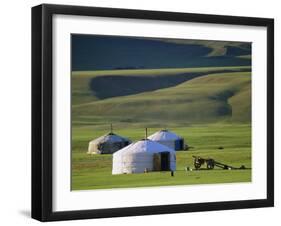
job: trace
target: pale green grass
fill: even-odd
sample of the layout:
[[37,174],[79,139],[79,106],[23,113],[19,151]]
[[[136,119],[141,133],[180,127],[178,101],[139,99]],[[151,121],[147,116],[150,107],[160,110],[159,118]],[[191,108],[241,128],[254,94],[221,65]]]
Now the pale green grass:
[[[109,131],[104,127],[99,128],[98,126],[74,127],[73,130],[72,163],[72,190],[91,189],[118,188],[134,187],[155,186],[188,185],[193,184],[225,183],[238,182],[251,182],[251,170],[221,170],[221,169],[186,172],[185,167],[193,167],[193,160],[192,155],[199,155],[207,158],[209,157],[221,162],[237,167],[244,165],[251,169],[251,128],[250,124],[230,124],[218,123],[207,125],[196,125],[185,127],[170,128],[175,132],[183,136],[189,145],[194,147],[188,151],[183,151],[177,152],[177,170],[174,177],[171,177],[169,172],[156,172],[145,174],[117,175],[111,175],[112,165],[112,155],[90,155],[86,154],[88,142],[92,139]],[[138,140],[144,137],[144,130],[135,128],[125,128],[117,127],[115,132],[121,135],[126,136],[134,140]],[[150,134],[161,128],[149,128]],[[225,147],[221,150],[217,147]]]
[[247,59],[251,59],[253,57],[250,55],[240,55],[242,56],[237,56],[238,58]]

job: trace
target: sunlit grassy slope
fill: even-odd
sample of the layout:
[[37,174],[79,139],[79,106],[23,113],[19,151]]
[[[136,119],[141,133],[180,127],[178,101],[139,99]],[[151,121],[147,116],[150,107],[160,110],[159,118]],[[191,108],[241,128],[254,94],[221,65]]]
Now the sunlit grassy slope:
[[[147,83],[140,86],[144,88],[150,86],[150,82],[152,78],[157,78],[163,82],[168,78],[174,75],[176,79],[177,75],[179,75],[187,77],[190,76],[193,78],[195,76],[222,71],[240,71],[251,70],[251,67],[247,66],[237,66],[235,67],[212,67],[190,68],[159,69],[147,69],[125,70],[117,70],[95,71],[76,71],[72,72],[71,82],[72,84],[72,103],[73,105],[90,102],[99,99],[96,94],[94,90],[91,89],[91,82],[95,79],[100,78],[107,79],[106,86],[103,82],[103,87],[104,92],[110,92],[118,90],[119,87],[114,86],[117,80],[112,81],[109,77],[118,77],[121,81],[122,77],[127,78],[147,78]],[[122,83],[126,89],[133,89],[132,82],[128,83]]]
[[94,124],[99,122],[101,117],[109,122],[138,123],[156,124],[168,121],[171,123],[191,123],[214,122],[224,120],[240,122],[249,122],[251,117],[251,72],[230,72],[226,73],[220,73],[201,76],[172,87],[148,92],[99,100],[94,100],[84,103],[72,105],[73,124]]

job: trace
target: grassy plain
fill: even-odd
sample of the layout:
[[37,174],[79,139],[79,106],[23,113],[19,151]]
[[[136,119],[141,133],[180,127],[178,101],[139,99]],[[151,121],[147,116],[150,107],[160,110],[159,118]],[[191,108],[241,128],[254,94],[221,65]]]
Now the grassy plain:
[[[192,155],[196,155],[213,158],[218,161],[237,167],[244,165],[251,169],[251,72],[246,70],[251,67],[218,67],[214,68],[161,69],[149,70],[125,70],[86,72],[72,72],[72,190],[96,189],[172,185],[208,184],[212,183],[251,182],[251,170],[225,170],[217,169],[211,170],[185,171],[185,166],[193,167]],[[156,172],[145,174],[119,175],[112,175],[112,155],[87,155],[88,142],[108,132],[110,123],[114,124],[114,130],[117,134],[128,137],[134,141],[144,138],[144,128],[149,127],[149,135],[163,128],[167,128],[184,137],[186,142],[192,147],[189,151],[183,151],[177,152],[177,170],[172,178],[168,172]],[[157,76],[164,84],[171,81],[171,75],[177,76],[183,73],[194,73],[201,72],[207,73],[176,85],[149,91],[139,90],[141,86],[134,86],[122,81],[122,76],[127,77],[141,76],[149,78]],[[113,88],[118,92],[118,96],[107,98],[99,98],[89,85],[92,79],[98,77],[106,78],[108,76],[117,76],[121,85],[117,87],[104,87],[111,93]],[[135,87],[138,93],[130,95],[122,95],[123,90],[127,93],[126,87]],[[224,70],[234,70],[228,73]],[[151,80],[147,80],[148,87]],[[215,71],[215,74],[208,74]]]
[[[205,125],[196,125],[185,127],[170,128],[175,132],[183,136],[188,144],[193,147],[188,151],[181,151],[177,152],[177,170],[174,177],[171,177],[169,172],[152,172],[147,174],[115,175],[111,175],[112,165],[112,155],[90,155],[86,154],[87,146],[89,140],[107,132],[105,128],[102,130],[97,130],[95,126],[77,127],[73,128],[72,169],[72,189],[75,190],[134,187],[153,186],[202,184],[240,182],[247,182],[251,181],[251,169],[242,170],[224,170],[220,169],[208,170],[190,171],[186,172],[184,168],[188,166],[193,168],[193,160],[192,155],[198,155],[202,157],[213,158],[218,161],[236,167],[244,166],[251,168],[251,128],[250,124],[234,124],[216,123]],[[116,128],[118,134],[132,138],[134,140],[138,140],[144,137],[144,130],[139,128],[129,129],[123,129],[120,124],[120,128]],[[161,128],[150,128],[148,132],[152,133]],[[217,149],[222,146],[225,149]]]

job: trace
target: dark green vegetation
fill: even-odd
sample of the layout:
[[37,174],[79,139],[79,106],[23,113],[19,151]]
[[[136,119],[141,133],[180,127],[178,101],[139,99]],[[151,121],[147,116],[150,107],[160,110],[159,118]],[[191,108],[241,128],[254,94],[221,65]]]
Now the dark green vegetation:
[[[213,158],[220,162],[239,167],[243,165],[251,168],[251,68],[246,66],[242,67],[183,68],[179,69],[127,70],[95,71],[72,72],[72,190],[85,189],[170,185],[239,182],[251,182],[251,170],[204,170],[188,172],[184,170],[186,166],[192,166],[192,155],[198,155]],[[110,123],[113,123],[115,132],[136,141],[144,137],[144,128],[148,126],[150,134],[160,129],[168,128],[185,138],[188,144],[194,148],[186,152],[177,152],[177,170],[173,178],[169,173],[157,172],[145,174],[123,175],[111,175],[112,155],[87,155],[88,142],[108,132]],[[99,83],[99,87],[94,85],[95,81]]]
[[251,44],[249,43],[234,42],[226,41],[216,41],[200,40],[196,40],[176,39],[154,39],[161,41],[171,43],[187,45],[193,45],[202,46],[206,47],[210,49],[210,51],[207,56],[209,57],[218,56],[238,56],[246,54],[249,54],[251,51]]
[[88,35],[74,34],[72,37],[72,71],[85,70],[104,70],[127,69],[181,68],[227,66],[251,66],[251,58],[242,58],[238,56],[251,55],[251,43],[234,42],[224,41],[192,40],[180,39],[153,38],[135,37],[96,35]]

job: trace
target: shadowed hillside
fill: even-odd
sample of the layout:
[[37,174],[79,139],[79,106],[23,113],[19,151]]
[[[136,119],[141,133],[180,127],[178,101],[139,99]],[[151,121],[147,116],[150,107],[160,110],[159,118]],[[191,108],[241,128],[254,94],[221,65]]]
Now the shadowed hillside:
[[72,47],[72,71],[83,70],[104,70],[127,69],[183,68],[186,67],[203,67],[226,66],[234,66],[251,65],[251,58],[242,58],[236,57],[242,55],[251,55],[251,43],[240,42],[222,41],[195,40],[156,38],[134,37],[118,36],[96,35],[88,35],[74,34],[71,39]]
[[243,55],[240,53],[251,54],[251,43],[241,42],[225,41],[205,40],[197,40],[177,39],[157,39],[157,38],[153,40],[156,40],[171,43],[185,45],[195,45],[202,46],[206,47],[210,49],[210,51],[207,56],[208,57],[221,56],[225,56],[227,55],[232,56],[236,56]]

